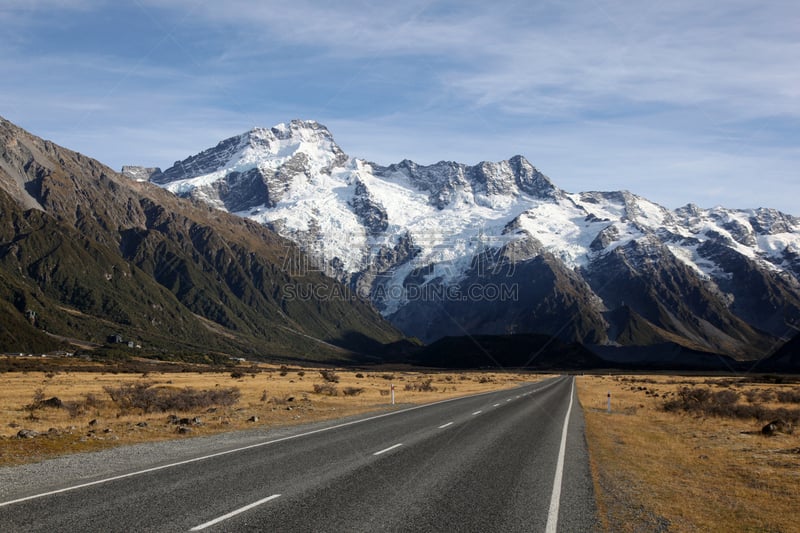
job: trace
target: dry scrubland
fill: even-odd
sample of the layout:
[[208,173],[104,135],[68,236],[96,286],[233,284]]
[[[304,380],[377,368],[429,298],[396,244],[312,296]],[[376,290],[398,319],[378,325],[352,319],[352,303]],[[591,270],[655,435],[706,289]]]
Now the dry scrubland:
[[[214,372],[185,366],[181,371],[150,371],[139,373],[120,373],[112,369],[105,371],[58,370],[5,372],[0,374],[3,384],[0,394],[0,465],[22,464],[61,454],[95,450],[117,445],[202,435],[265,426],[284,426],[424,403],[495,389],[507,388],[543,378],[537,376],[487,372],[431,373],[391,370],[359,371],[268,365],[247,365]],[[389,390],[395,384],[396,406],[391,406]],[[36,432],[29,438],[22,437],[28,431]]]
[[[800,418],[800,385],[778,378],[693,378],[654,376],[578,377],[578,389],[586,420],[587,436],[601,517],[607,531],[711,531],[800,532],[799,498],[800,478],[800,429],[793,431]],[[762,427],[778,418],[790,423],[771,436],[762,435]],[[606,413],[608,391],[612,394],[612,413]]]

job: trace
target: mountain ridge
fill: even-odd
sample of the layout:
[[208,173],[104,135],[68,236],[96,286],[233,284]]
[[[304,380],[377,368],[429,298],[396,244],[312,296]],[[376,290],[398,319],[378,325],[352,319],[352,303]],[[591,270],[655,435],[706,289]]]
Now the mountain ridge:
[[[4,345],[34,351],[57,344],[44,332],[101,343],[114,334],[152,346],[180,352],[314,360],[350,360],[376,346],[401,339],[401,334],[376,314],[369,303],[357,298],[327,299],[313,292],[301,298],[287,299],[282,291],[287,285],[325,287],[347,294],[347,288],[317,272],[293,272],[286,266],[291,262],[303,262],[305,256],[296,246],[262,225],[176,196],[151,183],[124,177],[93,159],[38,138],[0,117],[0,289],[17,326],[0,333]],[[30,311],[36,318],[19,320]]]
[[[315,121],[294,121],[268,129],[254,129],[172,165],[158,182],[172,192],[264,224],[296,243],[315,261],[315,266],[371,299],[382,314],[408,334],[430,341],[443,336],[468,334],[548,333],[569,341],[611,345],[641,342],[677,342],[688,349],[728,354],[742,359],[759,357],[800,322],[800,218],[770,209],[735,210],[722,208],[702,209],[691,204],[673,211],[627,191],[568,193],[520,155],[504,161],[467,165],[446,161],[424,166],[407,160],[385,167],[344,154],[326,128]],[[517,286],[516,299],[499,302],[484,298],[463,300],[447,296],[448,291],[464,294],[477,287],[502,289]],[[412,294],[434,294],[434,298],[414,298]],[[626,306],[632,313],[614,313]]]

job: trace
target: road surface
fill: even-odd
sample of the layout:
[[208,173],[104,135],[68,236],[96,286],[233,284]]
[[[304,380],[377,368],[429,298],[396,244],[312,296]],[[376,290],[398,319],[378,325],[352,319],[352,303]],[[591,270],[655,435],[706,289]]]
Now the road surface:
[[410,531],[485,532],[590,531],[596,528],[596,511],[583,429],[583,418],[574,388],[574,378],[560,377],[521,387],[375,415],[308,431],[300,428],[288,436],[169,463],[154,458],[151,467],[93,479],[64,479],[55,487],[29,489],[23,479],[0,501],[0,531],[303,531]]

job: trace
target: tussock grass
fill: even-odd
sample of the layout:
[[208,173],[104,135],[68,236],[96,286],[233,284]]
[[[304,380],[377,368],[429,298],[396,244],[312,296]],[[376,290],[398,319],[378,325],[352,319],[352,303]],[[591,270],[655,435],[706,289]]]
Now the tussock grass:
[[[706,378],[647,376],[586,376],[578,379],[578,390],[586,421],[587,439],[600,512],[607,531],[785,531],[797,531],[797,488],[800,484],[800,432],[777,434],[771,437],[762,435],[760,429],[773,414],[795,408],[789,403],[781,403],[778,398],[792,398],[798,385],[769,383],[731,378]],[[610,391],[612,410],[607,412],[607,395]]]

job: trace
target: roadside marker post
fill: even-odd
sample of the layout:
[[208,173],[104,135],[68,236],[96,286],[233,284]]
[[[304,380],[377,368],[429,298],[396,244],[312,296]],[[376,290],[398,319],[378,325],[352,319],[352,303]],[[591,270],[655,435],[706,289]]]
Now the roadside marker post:
[[390,387],[391,391],[391,401],[392,405],[395,405],[395,385],[392,383]]
[[607,395],[607,411],[610,415],[611,411],[611,395],[610,390]]

